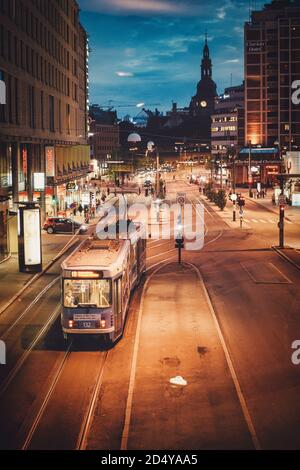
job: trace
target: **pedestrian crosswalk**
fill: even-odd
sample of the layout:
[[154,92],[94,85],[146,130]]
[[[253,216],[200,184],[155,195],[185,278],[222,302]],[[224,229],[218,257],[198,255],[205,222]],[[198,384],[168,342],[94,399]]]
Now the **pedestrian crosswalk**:
[[[261,224],[278,224],[278,219],[261,219],[247,218],[243,218],[244,222],[248,223]],[[286,219],[285,218],[285,223],[288,224],[292,225],[294,224],[293,222]]]

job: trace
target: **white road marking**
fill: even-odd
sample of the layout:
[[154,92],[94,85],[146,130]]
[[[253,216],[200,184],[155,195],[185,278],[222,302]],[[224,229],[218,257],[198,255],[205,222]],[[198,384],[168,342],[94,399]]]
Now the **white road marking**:
[[133,395],[135,383],[137,364],[137,359],[140,340],[140,335],[142,316],[143,309],[145,296],[149,283],[152,278],[162,267],[158,267],[147,279],[143,289],[138,316],[138,320],[137,324],[135,340],[133,353],[131,370],[129,383],[128,394],[125,412],[125,417],[121,443],[121,450],[127,450],[131,418],[132,413],[133,399]]
[[290,284],[294,283],[283,273],[282,272],[279,268],[272,263],[270,262],[269,264],[276,270],[280,273],[283,278],[285,278]]
[[259,219],[260,222],[264,224],[267,224],[269,222],[265,221],[267,220]]

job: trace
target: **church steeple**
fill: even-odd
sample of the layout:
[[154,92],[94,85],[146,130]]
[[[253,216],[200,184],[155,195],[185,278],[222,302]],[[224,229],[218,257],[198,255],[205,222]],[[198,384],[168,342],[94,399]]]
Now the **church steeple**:
[[217,94],[216,85],[212,78],[212,62],[210,57],[210,53],[208,45],[207,31],[205,34],[205,42],[203,52],[203,56],[201,66],[201,80],[198,82],[196,95],[192,97],[190,104],[190,115],[195,117],[196,116],[206,116],[208,125],[210,129],[210,117],[214,110],[215,98]]
[[206,77],[212,78],[212,62],[210,58],[210,54],[208,45],[207,32],[205,32],[205,43],[203,51],[203,56],[201,66],[201,78],[202,80]]

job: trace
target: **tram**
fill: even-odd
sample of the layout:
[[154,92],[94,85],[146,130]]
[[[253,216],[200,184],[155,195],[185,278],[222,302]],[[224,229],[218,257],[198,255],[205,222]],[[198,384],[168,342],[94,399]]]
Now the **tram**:
[[134,224],[134,229],[125,240],[119,236],[113,240],[101,240],[95,237],[87,239],[62,263],[62,306],[61,321],[64,338],[77,334],[84,335],[94,335],[101,336],[110,342],[114,342],[122,336],[131,293],[142,277],[146,270],[146,241],[145,230],[141,224]]

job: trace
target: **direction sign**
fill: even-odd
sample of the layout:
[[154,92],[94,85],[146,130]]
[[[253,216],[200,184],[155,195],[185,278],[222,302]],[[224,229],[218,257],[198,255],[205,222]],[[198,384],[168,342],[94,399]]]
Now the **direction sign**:
[[182,207],[185,203],[186,197],[186,193],[184,192],[178,192],[177,195],[177,204],[180,204]]

